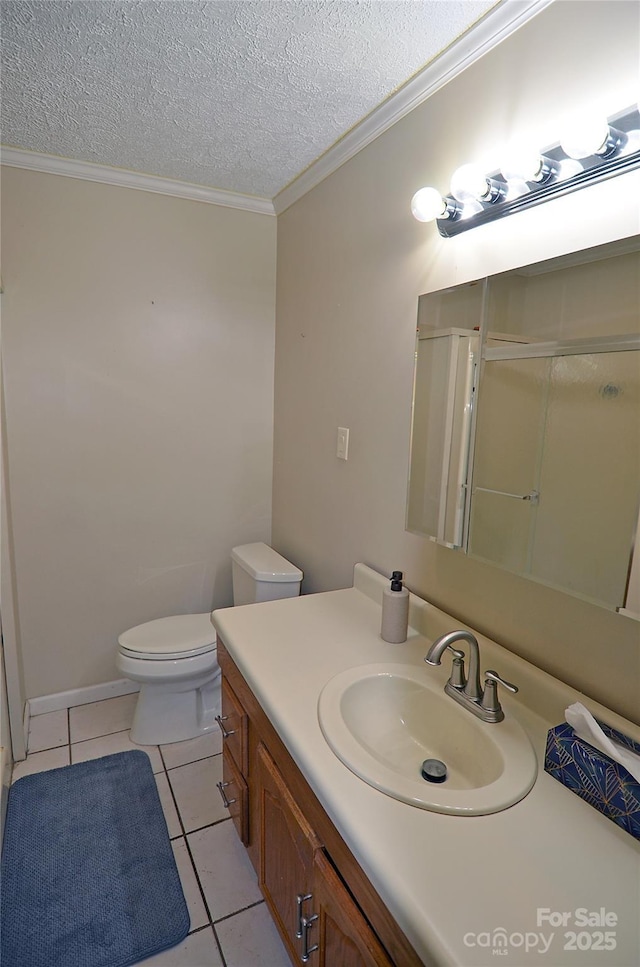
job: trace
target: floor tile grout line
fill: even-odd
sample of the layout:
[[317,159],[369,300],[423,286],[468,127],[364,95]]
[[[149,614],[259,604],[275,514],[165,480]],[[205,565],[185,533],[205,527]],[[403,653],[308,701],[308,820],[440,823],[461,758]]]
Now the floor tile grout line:
[[[98,699],[88,702],[83,702],[70,705],[68,709],[86,707],[90,705],[98,705],[108,701],[114,701],[118,699],[125,698],[131,695],[136,695],[136,700],[139,693],[139,689],[133,692],[127,692],[122,695],[115,695],[109,696],[103,699]],[[42,714],[49,714],[47,713],[39,713]]]
[[217,820],[215,820],[203,826],[192,829],[185,832],[185,835],[191,835],[213,827],[218,826],[226,822],[231,820],[231,817],[227,816]]
[[167,779],[167,784],[173,801],[180,826],[182,830],[185,844],[199,891],[203,902],[204,908],[210,924],[213,928],[213,922],[210,909],[203,889],[197,869],[187,837],[187,833],[172,785],[168,775],[168,771],[166,771]]
[[250,904],[231,913],[225,915],[212,922],[212,926],[216,926],[227,921],[240,914],[248,911],[263,904],[267,905],[263,896],[261,899]]
[[209,930],[212,925],[209,923],[207,923],[190,931],[187,936],[191,936],[204,931]]
[[[75,739],[71,737],[70,708],[66,709],[67,715],[67,740],[56,745],[35,750],[27,749],[28,754],[34,755],[43,752],[52,751],[59,748],[69,747],[87,742],[94,741],[124,732],[130,733],[132,727],[128,726],[122,729],[117,729],[83,738]],[[222,754],[222,751],[204,755],[199,755],[195,758],[175,765],[167,765],[160,744],[154,744],[148,748],[157,749],[161,755],[164,772],[168,772],[203,761],[209,758],[214,758]],[[140,746],[143,752],[148,747]],[[140,745],[131,740],[134,746]],[[169,745],[174,743],[165,743]]]
[[160,758],[163,766],[163,770],[168,780],[168,771],[165,760],[161,745],[159,743],[157,747],[159,752]]
[[[81,739],[71,740],[71,745],[77,745],[81,744],[85,742],[94,741],[104,738],[106,738],[111,735],[118,735],[124,732],[130,733],[130,727],[125,727],[124,729],[120,729],[110,732],[105,733],[95,736],[89,738]],[[138,745],[135,742],[134,745]],[[139,748],[143,748],[142,746]]]
[[72,740],[72,744],[78,744],[81,742],[96,740],[101,738],[105,738],[111,735],[118,734],[125,731],[130,732],[130,726],[123,729],[117,729],[102,733],[98,735],[86,736],[85,738],[77,739]]
[[69,740],[61,742],[57,745],[35,750],[29,749],[27,745],[27,755],[34,755],[38,754],[42,752],[49,752],[53,751],[57,749],[64,749],[70,745]]
[[213,933],[218,945],[223,962],[224,967],[226,967],[226,962],[223,951],[222,943],[217,930],[217,926],[224,923],[245,912],[264,904],[266,909],[266,904],[264,898],[251,904],[239,910],[220,918],[211,924]]
[[[164,766],[167,773],[199,763],[208,759],[212,759],[222,754],[221,752],[219,753],[213,753],[209,755],[202,756],[196,759],[181,763],[174,766]],[[163,757],[163,763],[164,761],[164,755]]]
[[[85,742],[94,741],[124,732],[130,732],[130,728],[120,729],[83,739],[72,740],[71,735],[70,718],[67,714],[67,727],[68,733],[67,740],[57,745],[35,750],[27,749],[27,753],[33,755],[37,754],[41,752],[46,752],[61,748],[68,747],[71,753],[71,746],[81,744]],[[69,708],[66,713],[69,713]]]
[[222,958],[224,967],[226,967],[226,962],[222,953],[221,945],[213,927],[213,920],[209,906],[200,879],[189,842],[186,833],[184,838],[186,850],[188,854],[197,884],[208,920],[211,927]]
[[210,828],[221,825],[232,818],[227,816],[221,819],[213,821],[203,826],[187,830],[183,833],[178,833],[170,839],[176,839],[183,835],[187,836],[204,831]]
[[[121,698],[125,698],[132,694],[137,696],[137,692],[132,693],[127,693],[121,696],[113,696],[103,699],[96,700],[92,702],[81,703],[74,705],[70,705],[67,709],[69,720],[69,733],[71,739],[71,725],[70,714],[71,710],[78,708],[86,708],[90,706],[96,706],[105,702],[114,701]],[[131,726],[130,725],[122,729],[118,729],[95,736],[91,736],[77,741],[88,741],[94,738],[101,738],[122,731],[130,731]]]
[[220,956],[222,963],[222,967],[227,967],[227,962],[224,953],[221,941],[217,933],[215,926],[212,923],[211,928]]
[[209,755],[202,756],[196,759],[192,760],[173,766],[165,766],[167,773],[189,766],[194,765],[197,763],[205,761],[207,759],[212,759],[222,755],[221,751],[220,753],[213,753]]
[[167,782],[168,786],[174,805],[182,833],[186,837],[187,834],[181,814],[177,799],[175,794],[167,771],[165,770],[167,778]]
[[[63,748],[66,746],[70,746],[70,729],[69,708],[57,711],[66,711],[66,718],[67,738],[66,742],[62,742],[57,745],[40,749],[34,750],[30,748],[31,726],[31,721],[36,719],[39,716],[33,716],[30,720],[28,733],[26,739],[26,753],[25,760],[19,760],[24,762],[29,755],[34,755],[40,752],[47,752]],[[45,714],[52,714],[50,713],[42,713]],[[69,756],[70,754],[70,747],[69,749]]]

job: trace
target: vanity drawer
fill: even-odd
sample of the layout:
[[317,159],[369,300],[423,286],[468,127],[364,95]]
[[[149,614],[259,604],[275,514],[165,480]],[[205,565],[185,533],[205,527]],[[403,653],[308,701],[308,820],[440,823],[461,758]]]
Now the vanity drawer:
[[218,784],[218,789],[229,814],[233,821],[242,843],[246,846],[249,842],[248,799],[249,792],[248,787],[231,754],[229,749],[226,745],[223,750],[223,777],[222,782]]
[[221,690],[222,708],[221,715],[216,718],[222,733],[224,751],[231,755],[240,774],[245,778],[248,773],[248,722],[247,715],[241,703],[224,677],[223,676]]

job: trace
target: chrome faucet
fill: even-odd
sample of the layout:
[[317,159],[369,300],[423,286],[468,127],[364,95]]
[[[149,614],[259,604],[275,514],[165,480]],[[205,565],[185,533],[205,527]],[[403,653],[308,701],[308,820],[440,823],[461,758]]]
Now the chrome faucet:
[[[519,689],[514,685],[504,680],[494,670],[486,670],[484,677],[484,690],[480,681],[480,666],[479,645],[476,638],[471,632],[464,630],[456,630],[440,636],[431,646],[424,660],[429,664],[436,666],[441,664],[442,655],[448,650],[453,653],[453,666],[451,675],[444,688],[445,693],[484,721],[494,723],[504,720],[504,714],[497,696],[498,682],[515,694]],[[464,652],[458,650],[453,647],[454,642],[466,642],[469,650],[469,676],[466,676],[464,666]]]

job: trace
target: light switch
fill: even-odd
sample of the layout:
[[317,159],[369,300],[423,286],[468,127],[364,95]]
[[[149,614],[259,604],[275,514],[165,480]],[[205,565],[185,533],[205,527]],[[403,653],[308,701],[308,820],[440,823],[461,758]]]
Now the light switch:
[[348,460],[349,429],[342,427],[338,427],[336,456],[341,459]]

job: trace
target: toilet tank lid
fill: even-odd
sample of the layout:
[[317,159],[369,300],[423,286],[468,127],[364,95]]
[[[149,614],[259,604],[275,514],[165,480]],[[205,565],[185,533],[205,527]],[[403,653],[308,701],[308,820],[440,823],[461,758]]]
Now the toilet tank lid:
[[232,559],[250,575],[254,580],[267,582],[282,583],[300,582],[303,577],[303,572],[288,561],[265,543],[257,542],[239,546],[232,549]]

